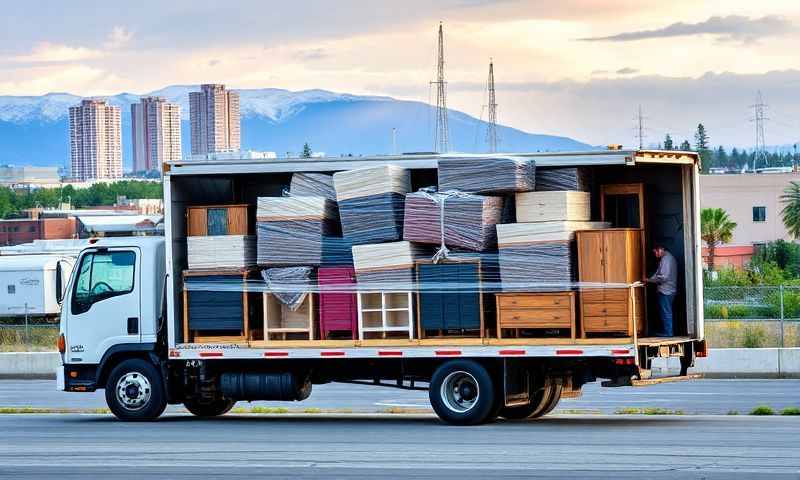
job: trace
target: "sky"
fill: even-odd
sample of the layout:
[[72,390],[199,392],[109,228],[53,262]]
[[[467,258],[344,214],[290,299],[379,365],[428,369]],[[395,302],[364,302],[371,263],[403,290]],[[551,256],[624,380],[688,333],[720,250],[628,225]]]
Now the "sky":
[[431,98],[430,81],[434,79],[438,22],[444,22],[448,106],[485,119],[486,85],[489,58],[494,60],[499,122],[530,132],[563,135],[596,145],[637,143],[635,127],[639,104],[644,114],[645,146],[659,143],[668,132],[679,142],[691,138],[698,123],[704,123],[714,145],[751,147],[755,139],[752,106],[760,90],[767,106],[766,142],[772,146],[800,142],[800,2],[775,0],[650,1],[646,0],[437,0],[370,1],[362,0],[229,1],[188,0],[120,2],[73,0],[66,2],[3,0],[0,25],[0,95],[39,95],[54,91],[89,96],[147,92],[175,84],[224,83],[233,88],[271,87],[298,90],[317,88],[346,93],[381,95],[428,102]]

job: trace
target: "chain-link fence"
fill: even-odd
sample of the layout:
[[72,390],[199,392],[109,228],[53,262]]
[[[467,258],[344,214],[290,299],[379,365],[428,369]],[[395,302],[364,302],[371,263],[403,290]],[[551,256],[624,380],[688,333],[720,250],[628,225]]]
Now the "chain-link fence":
[[59,323],[37,318],[13,317],[0,320],[0,351],[10,352],[21,351],[55,351],[59,328]]
[[800,287],[790,286],[744,287],[732,286],[730,287],[705,287],[704,294],[705,337],[712,348],[723,348],[744,347],[748,348],[771,347],[800,347]]

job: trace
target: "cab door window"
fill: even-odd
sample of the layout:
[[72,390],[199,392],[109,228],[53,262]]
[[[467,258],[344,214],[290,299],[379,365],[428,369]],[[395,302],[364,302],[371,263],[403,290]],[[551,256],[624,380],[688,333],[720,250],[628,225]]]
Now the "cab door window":
[[93,304],[113,297],[130,293],[134,289],[135,255],[134,251],[98,251],[85,254],[82,258],[75,283],[71,307],[73,315],[87,312]]

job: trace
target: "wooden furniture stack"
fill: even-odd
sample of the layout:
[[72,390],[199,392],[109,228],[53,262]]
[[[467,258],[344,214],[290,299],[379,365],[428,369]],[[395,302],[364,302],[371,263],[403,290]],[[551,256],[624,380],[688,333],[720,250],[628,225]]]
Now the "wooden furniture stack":
[[[244,269],[232,270],[216,269],[214,270],[187,270],[183,272],[183,334],[184,342],[204,343],[209,342],[231,342],[246,341],[250,339],[251,318],[258,309],[260,297],[257,293],[248,291],[247,280],[255,277],[257,273],[254,269]],[[217,284],[219,289],[214,289]]]
[[497,337],[502,338],[504,330],[513,330],[516,337],[520,337],[520,330],[525,329],[546,330],[555,329],[568,331],[571,339],[576,339],[576,325],[575,319],[576,309],[576,295],[574,291],[564,291],[549,293],[504,293],[496,295],[497,305]]
[[317,274],[318,284],[320,289],[319,296],[319,318],[320,340],[326,340],[331,332],[348,332],[353,340],[358,338],[358,310],[355,289],[356,282],[354,267],[344,266],[336,267],[320,267]]
[[245,268],[256,264],[256,247],[251,218],[253,209],[252,205],[241,204],[237,205],[189,206],[186,211],[187,225],[187,265],[190,270]]
[[[629,286],[644,279],[644,267],[642,243],[643,230],[628,228],[614,228],[601,230],[581,231],[576,232],[578,249],[579,277],[581,284],[580,298],[581,320],[581,335],[607,333],[622,333],[632,337],[636,333],[641,335],[644,330],[644,287]],[[596,283],[598,287],[592,288],[591,283]]]

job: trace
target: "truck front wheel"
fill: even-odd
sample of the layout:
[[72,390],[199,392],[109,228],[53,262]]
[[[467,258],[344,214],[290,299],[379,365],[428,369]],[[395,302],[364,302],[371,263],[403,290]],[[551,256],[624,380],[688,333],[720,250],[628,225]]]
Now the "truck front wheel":
[[489,419],[492,415],[495,403],[495,388],[491,377],[485,367],[477,362],[469,360],[454,360],[441,365],[434,373],[431,379],[429,391],[430,402],[435,412],[443,421],[455,425],[473,425],[481,423]]
[[138,359],[130,359],[122,362],[112,370],[107,380],[105,388],[106,401],[109,408],[114,415],[121,420],[128,421],[142,421],[153,420],[159,417],[165,409],[167,404],[167,399],[161,375],[154,365],[144,360]]
[[223,398],[219,398],[209,403],[201,403],[193,399],[187,399],[184,403],[185,408],[191,413],[199,417],[213,417],[222,415],[230,411],[236,403],[235,400]]

